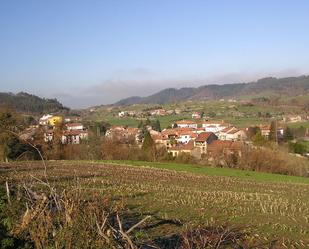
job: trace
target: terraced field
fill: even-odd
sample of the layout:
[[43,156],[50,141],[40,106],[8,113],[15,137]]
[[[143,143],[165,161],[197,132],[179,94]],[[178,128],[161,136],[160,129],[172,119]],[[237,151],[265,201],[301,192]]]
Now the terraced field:
[[[140,162],[134,166],[120,165],[116,163],[100,162],[71,162],[56,161],[47,163],[47,173],[49,181],[59,188],[68,188],[78,182],[82,189],[88,193],[96,193],[97,198],[103,198],[108,197],[125,204],[129,211],[140,216],[150,215],[152,220],[156,224],[147,230],[147,236],[159,236],[163,234],[170,234],[188,227],[226,225],[246,228],[250,233],[264,241],[276,241],[282,247],[309,248],[309,189],[308,178],[284,177],[268,174],[262,174],[244,171],[233,174],[234,170],[218,169],[205,168],[190,172],[182,172],[164,169],[164,165],[159,165],[160,169],[152,167],[155,163],[144,168]],[[44,168],[40,162],[25,162],[21,163],[4,164],[0,165],[0,178],[1,184],[8,180],[10,186],[36,178],[44,178]]]

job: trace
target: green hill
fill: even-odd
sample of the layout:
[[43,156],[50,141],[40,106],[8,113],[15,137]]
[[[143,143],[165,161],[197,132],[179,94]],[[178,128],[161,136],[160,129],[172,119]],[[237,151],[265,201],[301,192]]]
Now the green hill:
[[164,104],[177,101],[194,100],[214,100],[222,98],[241,98],[245,96],[249,96],[253,97],[262,95],[269,96],[297,96],[307,94],[309,93],[309,76],[301,76],[299,77],[277,78],[270,77],[257,80],[256,82],[228,84],[218,85],[214,84],[210,85],[206,85],[195,88],[190,87],[177,89],[173,88],[168,88],[147,97],[132,97],[118,101],[115,105],[126,105],[142,103],[151,104]]
[[18,93],[16,94],[10,93],[6,93],[2,92],[1,94],[0,92],[0,105],[8,106],[13,108],[17,111],[27,113],[37,113],[37,114],[57,112],[67,111],[70,109],[66,107],[65,107],[56,99],[51,99],[41,98],[35,95],[30,94],[23,92]]

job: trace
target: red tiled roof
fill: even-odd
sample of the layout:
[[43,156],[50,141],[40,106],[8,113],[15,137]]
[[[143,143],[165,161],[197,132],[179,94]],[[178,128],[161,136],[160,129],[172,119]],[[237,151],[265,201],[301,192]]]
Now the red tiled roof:
[[176,146],[169,149],[170,150],[175,150],[179,151],[186,150],[193,150],[194,148],[194,141],[192,140],[190,140],[187,144]]
[[208,145],[207,150],[208,152],[215,153],[219,153],[223,151],[224,149],[228,149],[234,151],[240,150],[243,146],[244,145],[242,142],[238,141],[228,141],[218,140],[214,140]]
[[226,128],[220,131],[223,133],[225,133],[229,131],[230,130],[232,129],[230,127],[226,127]]
[[155,134],[151,135],[151,136],[154,141],[158,140],[162,140],[163,138],[161,134]]
[[227,132],[227,134],[234,134],[240,131],[241,130],[239,130],[235,128],[236,129],[233,129]]
[[213,134],[215,133],[209,132],[203,132],[201,133],[197,136],[197,137],[195,141],[199,142],[203,142],[207,141],[208,138]]
[[87,133],[87,131],[73,130],[71,131],[65,131],[64,130],[63,135],[67,136],[65,135],[79,135],[83,133],[85,133],[83,134]]

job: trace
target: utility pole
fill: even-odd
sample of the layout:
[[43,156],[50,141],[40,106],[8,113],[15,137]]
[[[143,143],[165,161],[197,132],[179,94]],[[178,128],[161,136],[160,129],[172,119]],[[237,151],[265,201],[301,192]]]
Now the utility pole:
[[276,142],[278,145],[278,135],[277,122],[277,117],[275,120],[275,134]]

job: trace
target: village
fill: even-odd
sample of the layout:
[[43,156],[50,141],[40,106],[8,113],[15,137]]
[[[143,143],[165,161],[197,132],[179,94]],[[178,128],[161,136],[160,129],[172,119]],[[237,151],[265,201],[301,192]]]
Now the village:
[[[191,119],[184,119],[173,122],[168,127],[161,130],[160,123],[158,127],[154,127],[148,118],[149,123],[145,122],[145,124],[138,127],[129,127],[125,125],[111,125],[106,128],[104,134],[100,134],[100,139],[113,140],[119,141],[123,144],[134,145],[141,148],[145,137],[145,130],[149,133],[154,143],[157,148],[166,150],[169,155],[173,157],[177,157],[181,154],[187,154],[199,160],[204,154],[216,156],[223,154],[236,154],[241,157],[241,151],[254,147],[250,134],[250,129],[258,129],[262,137],[268,141],[271,131],[271,124],[267,125],[251,126],[244,128],[239,128],[232,125],[221,120],[214,120],[199,112],[193,111],[191,114]],[[28,140],[36,133],[38,128],[43,129],[44,141],[48,143],[52,142],[54,138],[56,130],[61,137],[61,143],[64,145],[77,145],[86,143],[91,133],[89,127],[85,126],[81,117],[77,116],[70,116],[66,117],[59,115],[45,114],[38,120],[38,124],[30,127],[22,133],[21,138]],[[275,122],[276,135],[275,136],[276,142],[282,140],[285,131],[282,123]],[[148,111],[152,117],[169,115],[172,111],[167,112],[163,109],[156,109]],[[298,122],[302,118],[298,115],[294,116],[289,115],[284,118],[284,122]],[[135,112],[120,111],[118,115],[120,119],[126,115],[135,115]],[[179,113],[181,110],[173,110],[174,113]]]

